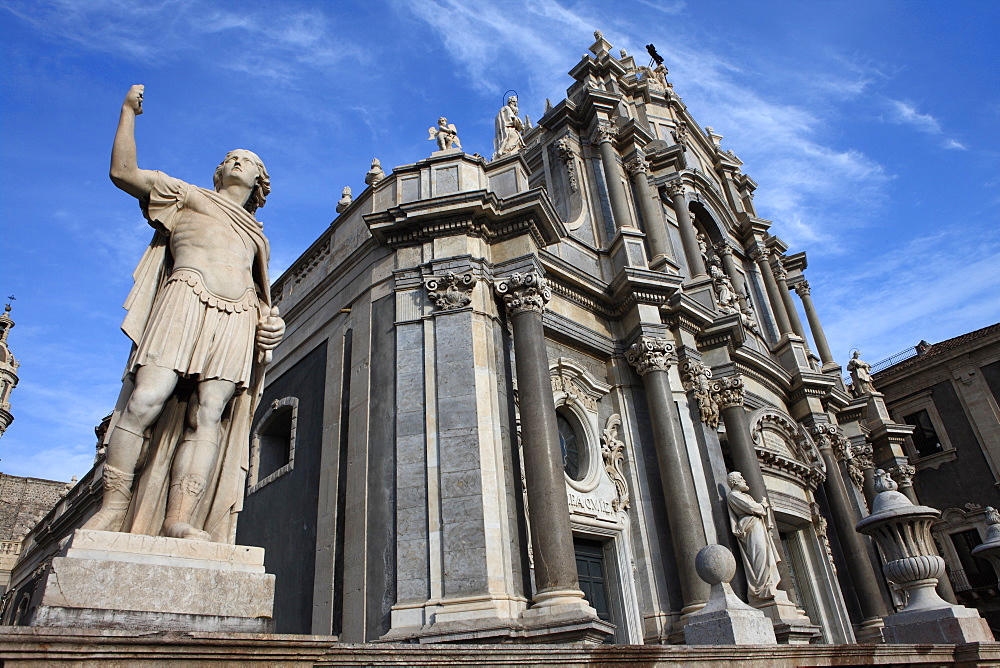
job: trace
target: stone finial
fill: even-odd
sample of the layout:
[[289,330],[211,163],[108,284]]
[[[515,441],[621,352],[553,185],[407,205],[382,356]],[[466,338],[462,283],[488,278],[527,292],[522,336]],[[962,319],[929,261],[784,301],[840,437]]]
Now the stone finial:
[[536,272],[530,272],[525,274],[515,273],[507,278],[497,281],[494,288],[497,295],[502,297],[506,309],[511,316],[528,311],[541,314],[551,297],[551,291],[548,287],[545,279]]
[[425,286],[428,291],[428,297],[442,311],[456,310],[467,306],[471,303],[473,290],[477,282],[476,276],[470,273],[462,275],[457,275],[453,272],[449,272],[443,277],[436,277],[425,280]]
[[875,489],[876,493],[881,493],[893,491],[894,492],[898,489],[898,485],[892,478],[888,472],[882,469],[876,469],[874,474],[875,480]]
[[626,49],[622,48],[623,49],[619,49],[619,51],[620,59],[624,59],[628,57],[628,54]]
[[640,376],[652,371],[667,371],[672,363],[676,360],[675,345],[664,338],[647,337],[643,336],[625,351],[626,359],[636,370]]
[[1000,525],[1000,513],[994,508],[988,505],[984,510],[984,515],[986,522],[990,525]]
[[777,645],[772,623],[762,612],[746,604],[737,597],[730,584],[736,572],[736,562],[734,556],[725,546],[714,544],[703,547],[695,557],[695,566],[698,576],[712,587],[709,600],[703,608],[690,615],[684,629],[686,643],[691,645]]
[[709,126],[705,126],[705,132],[710,141],[714,147],[718,149],[721,148],[721,140],[723,136],[715,132],[713,127]]
[[365,180],[365,184],[373,186],[385,179],[385,174],[381,166],[378,158],[373,158],[370,170],[366,173]]
[[352,192],[351,187],[343,187],[342,196],[338,202],[336,208],[336,213],[342,213],[350,207],[353,201]]

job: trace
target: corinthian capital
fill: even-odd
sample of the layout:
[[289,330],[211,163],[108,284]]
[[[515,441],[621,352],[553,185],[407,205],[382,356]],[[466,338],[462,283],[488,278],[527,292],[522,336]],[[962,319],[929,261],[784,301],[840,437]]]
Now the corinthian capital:
[[772,251],[768,247],[759,246],[751,250],[750,253],[751,259],[755,262],[768,262]]
[[719,256],[732,256],[734,251],[730,242],[726,240],[723,240],[713,246],[715,253]]
[[912,486],[912,478],[916,472],[915,467],[909,464],[901,464],[890,470],[890,474],[900,487],[908,487]]
[[795,291],[800,297],[809,296],[810,294],[810,286],[808,281],[803,280],[794,286]]
[[502,297],[509,315],[514,315],[526,311],[532,311],[541,314],[551,297],[551,292],[544,279],[536,271],[525,274],[515,273],[508,277],[499,281],[495,284],[495,292]]
[[625,351],[627,361],[634,367],[640,376],[652,371],[667,371],[676,358],[674,345],[664,338],[642,337]]
[[626,163],[626,168],[630,175],[647,174],[649,169],[648,163],[644,154],[640,151],[638,151],[636,157]]
[[737,375],[717,378],[713,385],[712,390],[720,409],[723,409],[735,406],[742,406],[744,402],[744,384],[741,376]]
[[780,281],[783,281],[787,279],[787,271],[782,263],[782,259],[780,255],[775,254],[775,261],[772,268],[774,274],[776,279]]
[[821,449],[834,447],[839,430],[836,425],[826,423],[824,424],[817,424],[810,428],[810,432],[817,446]]
[[678,179],[670,182],[665,185],[666,190],[669,197],[673,198],[679,195],[682,196],[686,193],[686,189],[683,183]]
[[611,123],[607,121],[600,121],[595,130],[592,141],[595,143],[609,143],[614,141],[617,136],[617,128]]

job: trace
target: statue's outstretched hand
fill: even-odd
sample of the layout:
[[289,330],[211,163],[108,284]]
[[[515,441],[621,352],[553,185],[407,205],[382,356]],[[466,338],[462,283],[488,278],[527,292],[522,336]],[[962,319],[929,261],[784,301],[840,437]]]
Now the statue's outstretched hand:
[[256,339],[257,347],[262,351],[271,351],[279,344],[283,337],[285,332],[285,323],[278,315],[278,307],[271,307],[269,315],[262,315],[258,322]]
[[135,115],[141,115],[143,111],[142,107],[144,91],[144,85],[132,85],[124,101],[124,106],[134,111]]

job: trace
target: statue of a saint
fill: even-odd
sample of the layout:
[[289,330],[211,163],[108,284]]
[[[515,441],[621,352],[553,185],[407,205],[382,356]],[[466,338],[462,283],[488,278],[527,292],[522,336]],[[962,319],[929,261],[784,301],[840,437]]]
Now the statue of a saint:
[[780,579],[777,563],[780,559],[768,528],[769,512],[766,502],[758,503],[750,494],[748,485],[739,471],[728,474],[727,482],[731,489],[727,497],[732,532],[739,541],[744,563],[749,592],[761,600],[775,599]]
[[495,119],[494,159],[516,152],[525,146],[522,134],[526,126],[518,116],[518,98],[513,95],[507,98],[507,103],[498,113]]
[[443,151],[452,148],[463,149],[457,134],[456,125],[448,123],[445,117],[438,118],[438,127],[431,127],[428,129],[429,135],[428,140],[436,140],[439,150]]
[[112,151],[110,177],[117,187],[137,198],[155,234],[133,276],[135,284],[124,305],[128,312],[122,327],[134,344],[119,401],[109,426],[104,474],[104,494],[100,510],[86,523],[85,528],[234,543],[237,512],[241,509],[247,468],[250,424],[271,352],[284,335],[284,324],[270,303],[268,272],[269,244],[254,213],[270,192],[269,176],[259,157],[248,150],[232,150],[214,172],[214,191],[196,187],[157,171],[138,168],[134,135],[135,117],[142,112],[143,86],[132,86],[124,102]]
[[872,383],[871,370],[871,365],[860,358],[860,351],[854,351],[852,358],[848,363],[847,367],[852,379],[852,388],[855,396],[863,396],[872,393],[875,389]]

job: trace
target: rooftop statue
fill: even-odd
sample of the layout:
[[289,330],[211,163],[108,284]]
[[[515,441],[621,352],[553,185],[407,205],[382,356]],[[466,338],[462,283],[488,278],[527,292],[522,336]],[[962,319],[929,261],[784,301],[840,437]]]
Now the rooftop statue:
[[852,379],[852,388],[855,396],[863,396],[872,393],[875,389],[872,383],[871,370],[871,365],[860,358],[860,351],[854,351],[852,358],[848,363],[847,367]]
[[498,113],[495,119],[495,135],[493,160],[518,151],[525,146],[522,136],[526,125],[518,116],[518,98],[513,95],[507,98],[507,103]]
[[768,522],[769,511],[766,502],[760,504],[749,494],[750,490],[741,473],[737,471],[729,474],[727,482],[731,489],[727,497],[731,523],[731,530],[738,540],[743,558],[749,592],[759,599],[766,600],[775,598],[780,579],[777,563],[780,559],[769,531]]
[[429,134],[428,140],[436,140],[439,150],[443,151],[452,148],[462,149],[455,124],[448,124],[446,117],[442,117],[438,119],[438,126],[428,128]]
[[247,150],[232,150],[214,172],[214,190],[199,188],[160,172],[138,168],[134,135],[135,117],[142,113],[144,86],[132,86],[124,101],[112,150],[110,177],[117,187],[137,198],[155,234],[134,274],[134,286],[125,303],[127,313],[122,329],[134,343],[119,400],[109,425],[104,473],[104,494],[100,510],[84,527],[234,544],[237,512],[241,509],[248,459],[249,428],[271,353],[283,336],[285,325],[270,302],[268,271],[269,244],[254,214],[270,192],[269,176],[259,156]]

